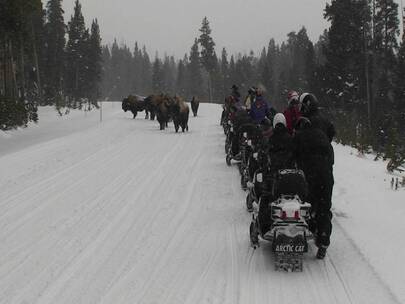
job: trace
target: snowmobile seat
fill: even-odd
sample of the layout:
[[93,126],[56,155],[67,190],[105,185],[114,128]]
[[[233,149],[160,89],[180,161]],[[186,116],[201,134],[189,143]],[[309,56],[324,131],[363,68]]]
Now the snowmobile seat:
[[276,199],[282,195],[293,195],[291,196],[298,195],[304,201],[308,194],[308,187],[303,170],[291,169],[284,169],[278,171],[274,184],[273,189],[273,195]]

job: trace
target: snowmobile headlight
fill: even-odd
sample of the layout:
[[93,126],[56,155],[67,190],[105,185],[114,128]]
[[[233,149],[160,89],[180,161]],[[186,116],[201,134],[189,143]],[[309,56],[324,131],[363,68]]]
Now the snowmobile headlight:
[[254,152],[256,153],[253,153],[253,158],[257,160],[258,158],[258,152]]
[[260,183],[264,182],[263,181],[263,174],[262,173],[258,173],[256,176],[256,181]]

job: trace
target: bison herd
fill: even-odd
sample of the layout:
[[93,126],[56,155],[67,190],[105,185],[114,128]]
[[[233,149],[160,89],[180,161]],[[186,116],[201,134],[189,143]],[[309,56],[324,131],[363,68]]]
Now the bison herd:
[[[136,118],[138,112],[145,111],[146,113],[145,119],[149,118],[153,120],[156,118],[159,123],[160,130],[164,130],[168,126],[168,122],[172,120],[174,124],[176,133],[181,126],[182,132],[188,131],[189,107],[181,97],[177,96],[172,97],[166,94],[162,94],[158,95],[151,95],[147,97],[143,97],[136,95],[130,95],[122,100],[122,108],[125,112],[130,111],[133,113],[133,118]],[[193,115],[196,116],[198,110],[199,102],[197,98],[193,97],[191,104]]]

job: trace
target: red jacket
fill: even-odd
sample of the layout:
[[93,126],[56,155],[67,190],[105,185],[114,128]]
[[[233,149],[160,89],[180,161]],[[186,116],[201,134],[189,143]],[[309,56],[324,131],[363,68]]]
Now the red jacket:
[[296,124],[300,117],[302,116],[300,112],[296,106],[290,106],[283,113],[286,119],[287,128],[290,134],[293,134]]

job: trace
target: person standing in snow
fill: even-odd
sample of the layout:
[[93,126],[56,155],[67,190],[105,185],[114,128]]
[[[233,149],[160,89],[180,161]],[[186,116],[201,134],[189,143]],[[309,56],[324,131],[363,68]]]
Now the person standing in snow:
[[289,91],[287,95],[287,99],[288,105],[286,109],[283,114],[284,114],[285,118],[286,118],[287,128],[290,134],[293,134],[297,122],[301,116],[300,107],[299,94],[295,91]]
[[331,199],[334,182],[333,173],[333,163],[334,159],[332,146],[328,137],[317,125],[313,125],[311,121],[306,117],[302,117],[298,120],[296,132],[294,139],[294,153],[298,169],[303,170],[309,187],[309,193],[307,199],[312,206],[312,212],[314,215],[314,221],[310,223],[310,230],[316,234],[316,244],[318,247],[317,258],[323,259],[330,244],[330,237],[332,230],[332,225],[331,221],[332,217],[331,207],[332,203]]

